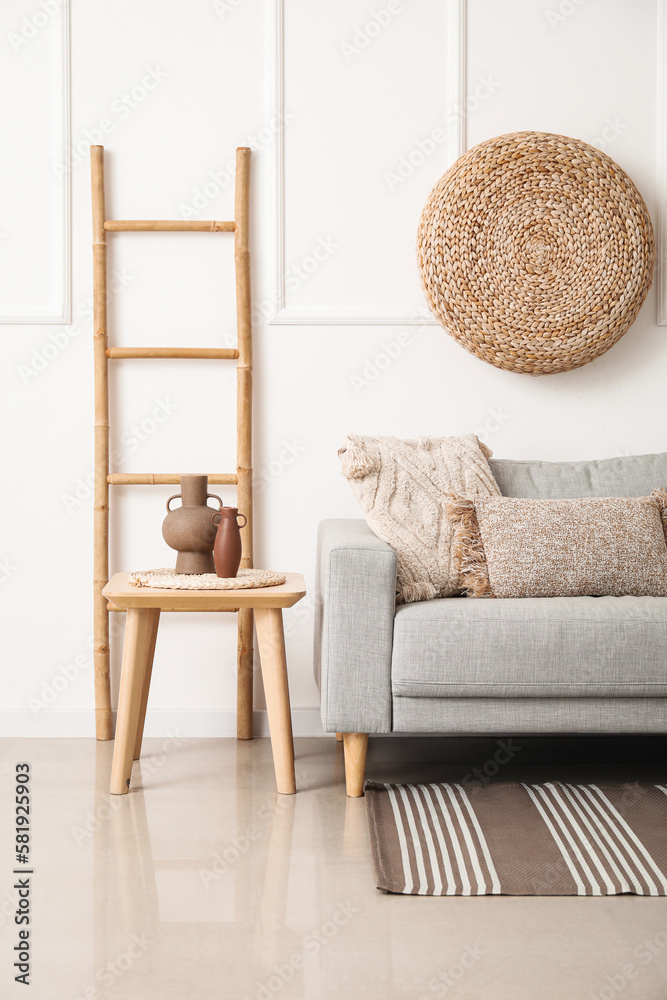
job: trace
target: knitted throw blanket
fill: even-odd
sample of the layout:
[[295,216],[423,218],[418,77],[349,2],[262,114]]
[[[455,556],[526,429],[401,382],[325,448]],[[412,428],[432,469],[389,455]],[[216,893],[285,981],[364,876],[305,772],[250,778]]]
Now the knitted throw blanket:
[[452,595],[462,590],[463,585],[454,561],[453,546],[454,531],[447,512],[451,493],[466,496],[501,496],[487,460],[493,453],[471,433],[467,436],[406,440],[390,437],[349,436],[338,451],[343,473],[347,478],[373,532],[397,552],[397,602],[405,603]]

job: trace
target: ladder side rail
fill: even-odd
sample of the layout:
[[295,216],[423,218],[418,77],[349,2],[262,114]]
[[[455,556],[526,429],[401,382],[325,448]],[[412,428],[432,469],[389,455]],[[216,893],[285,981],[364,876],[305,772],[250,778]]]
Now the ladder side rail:
[[101,592],[109,578],[109,494],[108,485],[109,463],[109,407],[107,341],[107,249],[105,227],[104,150],[103,146],[92,146],[90,151],[93,229],[93,307],[95,446],[94,527],[94,657],[96,736],[99,741],[112,739],[109,622],[107,603]]
[[[241,566],[253,567],[252,417],[252,329],[250,277],[249,230],[249,190],[251,149],[238,147],[236,154],[235,205],[235,261],[238,359],[237,366],[237,505],[247,519],[247,526],[242,532],[243,545]],[[251,609],[240,609],[238,621],[237,693],[237,738],[251,740],[253,733],[253,614]]]

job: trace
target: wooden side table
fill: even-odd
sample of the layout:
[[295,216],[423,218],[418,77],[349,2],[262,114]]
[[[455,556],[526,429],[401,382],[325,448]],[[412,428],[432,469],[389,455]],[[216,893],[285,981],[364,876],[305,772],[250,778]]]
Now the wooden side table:
[[117,573],[101,591],[116,609],[127,610],[127,614],[110,791],[114,794],[126,794],[130,788],[132,762],[140,756],[154,654],[161,611],[230,611],[242,608],[253,608],[254,612],[278,793],[289,794],[296,793],[293,741],[282,615],[282,609],[296,604],[306,593],[303,577],[298,574],[286,574],[286,582],[282,586],[232,591],[191,591],[158,589],[132,586],[126,573]]

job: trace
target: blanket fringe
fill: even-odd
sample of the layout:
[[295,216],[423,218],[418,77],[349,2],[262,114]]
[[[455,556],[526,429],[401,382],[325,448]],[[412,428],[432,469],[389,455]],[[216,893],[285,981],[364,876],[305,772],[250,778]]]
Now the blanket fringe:
[[495,596],[491,588],[485,552],[473,501],[467,498],[451,494],[447,509],[450,520],[454,527],[453,550],[455,564],[460,574],[466,596],[477,598],[494,598]]
[[435,586],[427,581],[421,582],[407,583],[399,584],[397,590],[397,604],[409,603],[434,599],[437,595]]
[[666,541],[667,541],[667,489],[661,488],[653,491],[651,495],[656,502],[657,503],[661,518]]

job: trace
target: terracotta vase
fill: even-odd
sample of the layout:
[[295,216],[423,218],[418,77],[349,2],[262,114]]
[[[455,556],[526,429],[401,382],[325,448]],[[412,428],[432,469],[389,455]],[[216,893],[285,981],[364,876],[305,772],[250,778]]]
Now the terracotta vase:
[[[167,514],[162,527],[163,536],[168,545],[177,550],[178,554],[175,569],[177,573],[192,574],[215,573],[215,568],[212,553],[216,532],[211,523],[211,509],[207,505],[207,498],[215,498],[222,509],[222,499],[216,495],[208,494],[208,477],[204,475],[182,475],[180,479],[181,493],[171,496],[167,502]],[[179,497],[182,501],[181,507],[171,510],[170,503]]]
[[[220,511],[213,514],[210,522],[218,527],[215,537],[213,556],[217,577],[232,578],[236,577],[242,556],[242,542],[239,530],[247,524],[246,516],[239,513],[237,508],[223,506]],[[243,524],[239,524],[238,519],[243,517]]]

